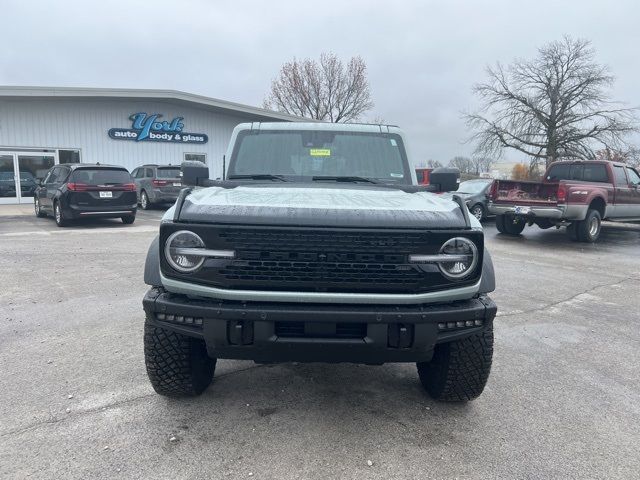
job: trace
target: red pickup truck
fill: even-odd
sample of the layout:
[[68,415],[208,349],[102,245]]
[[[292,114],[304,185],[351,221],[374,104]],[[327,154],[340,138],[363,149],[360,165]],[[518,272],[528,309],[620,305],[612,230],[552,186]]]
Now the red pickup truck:
[[640,176],[637,170],[623,163],[604,161],[564,161],[552,163],[548,168],[542,182],[496,180],[490,189],[488,210],[496,216],[496,227],[502,234],[519,235],[527,224],[531,225],[535,224],[544,229],[554,226],[559,227],[566,226],[568,235],[574,240],[585,242],[595,242],[600,234],[602,220],[621,221],[640,221]]

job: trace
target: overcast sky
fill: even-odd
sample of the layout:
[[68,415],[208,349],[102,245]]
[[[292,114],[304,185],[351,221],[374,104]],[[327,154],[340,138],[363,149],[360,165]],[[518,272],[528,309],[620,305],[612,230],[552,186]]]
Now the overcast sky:
[[306,2],[298,0],[261,2],[176,0],[117,1],[0,0],[2,42],[0,46],[0,85],[123,87],[174,89],[259,106],[281,64],[293,58],[318,57],[322,51],[332,51],[345,60],[356,54],[366,59],[374,106],[369,118],[381,117],[406,129],[415,163],[431,158],[445,162],[455,155],[471,154],[472,146],[463,142],[468,135],[460,112],[473,108],[472,84],[484,79],[484,66],[497,61],[507,63],[517,57],[533,57],[538,46],[567,34],[592,40],[599,61],[609,66],[617,78],[613,96],[633,106],[640,106],[640,4],[635,0],[526,1],[501,0],[489,1],[338,1]]

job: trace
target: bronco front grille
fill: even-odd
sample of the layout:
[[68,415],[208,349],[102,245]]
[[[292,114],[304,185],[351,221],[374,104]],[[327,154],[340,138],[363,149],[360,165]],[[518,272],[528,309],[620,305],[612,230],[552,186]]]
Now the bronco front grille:
[[[453,282],[445,278],[434,264],[417,265],[408,263],[408,255],[413,253],[436,254],[443,243],[453,236],[465,235],[475,241],[482,253],[482,235],[476,232],[417,231],[413,230],[327,229],[284,227],[188,226],[203,239],[208,248],[234,250],[236,254],[234,260],[208,259],[200,270],[192,274],[178,274],[164,263],[163,268],[170,276],[229,289],[246,289],[280,291],[379,293],[419,293],[477,282],[480,269],[463,282]],[[174,229],[186,227],[170,225],[160,240],[164,242]]]
[[319,250],[334,252],[359,252],[391,254],[397,249],[406,250],[413,250],[424,245],[427,240],[427,234],[418,232],[400,234],[392,232],[351,231],[345,230],[337,234],[335,230],[321,230],[317,231],[286,229],[238,229],[230,228],[220,232],[220,237],[241,250],[252,250],[258,247],[274,248],[279,249],[284,247],[285,251],[303,252]]
[[337,286],[341,284],[350,283],[381,285],[410,285],[421,280],[422,274],[418,271],[396,264],[372,263],[339,263],[315,261],[303,262],[291,262],[255,261],[236,260],[219,272],[229,280],[283,282],[318,282],[331,283]]

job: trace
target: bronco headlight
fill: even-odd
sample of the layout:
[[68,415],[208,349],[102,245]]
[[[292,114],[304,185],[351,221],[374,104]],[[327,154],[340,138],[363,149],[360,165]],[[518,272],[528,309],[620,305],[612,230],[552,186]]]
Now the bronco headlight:
[[462,237],[455,237],[444,243],[440,250],[441,255],[453,257],[451,261],[444,261],[438,262],[439,269],[445,277],[454,280],[459,280],[464,278],[473,272],[477,264],[478,258],[478,250],[474,243],[466,238]]
[[478,261],[478,251],[476,245],[469,239],[462,237],[456,237],[448,240],[443,244],[437,255],[429,255],[415,254],[409,255],[409,263],[435,263],[443,275],[450,280],[461,280],[470,275],[474,270]]
[[203,241],[198,235],[193,232],[185,230],[181,230],[170,235],[165,244],[165,257],[170,266],[179,272],[188,273],[198,270],[203,264],[206,258],[222,258],[233,259],[235,256],[235,251],[227,250],[212,250],[206,249]]

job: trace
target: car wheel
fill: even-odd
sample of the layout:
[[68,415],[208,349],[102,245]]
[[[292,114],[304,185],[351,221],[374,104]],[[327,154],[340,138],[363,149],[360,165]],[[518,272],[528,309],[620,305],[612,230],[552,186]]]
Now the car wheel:
[[448,402],[463,402],[475,399],[482,393],[487,382],[491,370],[493,350],[493,327],[490,326],[483,331],[474,335],[459,340],[437,345],[431,361],[417,363],[418,375],[423,386],[430,396],[436,400]]
[[121,217],[122,222],[125,224],[133,224],[135,220],[135,215],[129,215]]
[[147,194],[144,190],[141,193],[140,199],[140,203],[142,210],[147,210],[152,207]]
[[496,226],[499,232],[507,235],[516,236],[522,233],[526,225],[525,220],[521,217],[516,217],[512,215],[500,215],[496,217]]
[[477,204],[472,207],[470,211],[472,215],[476,217],[478,221],[482,221],[484,219],[485,213],[484,208],[481,204]]
[[54,205],[54,213],[55,221],[58,227],[63,227],[67,226],[68,223],[64,216],[62,209],[59,202],[55,200]]
[[144,330],[144,354],[147,373],[154,390],[159,394],[170,397],[184,397],[200,395],[212,382],[216,364],[216,360],[208,356],[204,341],[168,330],[154,325],[147,314]]
[[35,215],[40,218],[44,217],[46,216],[45,212],[41,209],[40,200],[38,197],[34,197],[34,205]]
[[505,219],[505,229],[507,234],[515,236],[520,235],[524,229],[526,225],[525,220],[521,217],[507,216]]
[[587,213],[586,217],[583,221],[577,222],[576,228],[577,240],[581,242],[590,243],[596,242],[599,237],[601,230],[601,215],[597,210],[589,209]]

